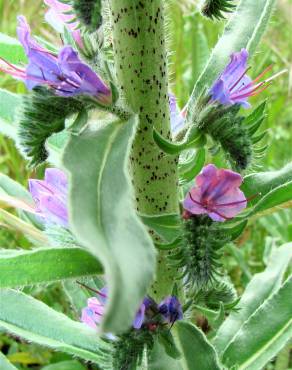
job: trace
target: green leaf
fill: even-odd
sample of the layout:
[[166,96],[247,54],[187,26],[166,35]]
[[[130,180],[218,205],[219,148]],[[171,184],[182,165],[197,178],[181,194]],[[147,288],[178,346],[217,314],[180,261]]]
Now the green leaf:
[[157,338],[155,340],[153,349],[148,354],[148,365],[147,369],[150,370],[183,370],[181,363],[181,361],[171,358],[173,357],[168,356],[166,352],[164,347]]
[[256,274],[248,284],[237,306],[238,310],[232,312],[219,329],[213,343],[220,354],[222,354],[244,323],[260,306],[269,296],[279,289],[283,279],[284,274],[292,257],[292,243],[288,243],[283,245],[274,252],[266,269],[261,273]]
[[283,285],[280,289],[261,305],[253,315],[245,322],[231,342],[230,342],[223,355],[222,360],[228,367],[238,366],[238,370],[256,370],[264,368],[267,362],[278,353],[292,336],[292,314],[291,303],[292,281],[292,275]]
[[265,211],[265,210],[273,208],[279,205],[289,201],[292,200],[292,181],[288,182],[275,188],[260,199],[258,202],[248,215],[248,217],[249,217],[257,213]]
[[29,191],[28,191],[21,185],[17,182],[10,178],[4,174],[0,173],[0,194],[3,193],[21,200],[31,205],[34,205],[34,203],[31,195]]
[[262,195],[260,197],[256,197],[255,199],[251,201],[251,204],[255,204],[264,196],[271,191],[279,186],[283,185],[292,181],[292,163],[286,164],[286,166],[279,170],[274,171],[254,173],[249,175],[245,176],[244,181],[242,187],[241,187],[247,197],[252,196],[259,193]]
[[178,321],[175,326],[175,335],[178,347],[183,355],[181,361],[183,370],[220,370],[221,368],[219,364],[217,355],[214,348],[208,341],[202,331],[192,324],[188,322],[182,321]]
[[70,173],[70,217],[73,232],[79,241],[95,255],[104,265],[109,287],[109,300],[102,328],[107,332],[121,332],[130,326],[136,311],[146,293],[155,271],[155,249],[151,239],[135,212],[132,200],[132,193],[127,172],[128,158],[133,136],[136,126],[136,119],[132,118],[126,123],[118,121],[109,123],[102,128],[96,131],[85,130],[80,136],[72,136],[69,141],[64,153],[64,165]]
[[0,290],[0,328],[6,331],[22,338],[28,341],[60,351],[68,353],[99,364],[103,369],[102,362],[107,360],[108,349],[108,345],[102,341],[94,330],[81,323],[73,321],[63,314],[55,311],[43,303],[23,293],[10,289]]
[[42,370],[86,370],[86,368],[79,362],[75,360],[71,360],[73,361],[64,361],[51,364],[42,368]]
[[27,58],[24,52],[23,46],[21,45],[19,41],[7,35],[0,33],[0,57],[9,62],[13,64],[26,64],[27,62]]
[[[19,209],[19,213],[24,216],[25,215],[24,219],[30,221],[34,225],[40,228],[40,223],[39,221],[32,212],[34,212],[35,205],[31,195],[29,191],[28,191],[21,185],[17,182],[5,175],[0,173],[0,202],[3,202],[11,206]],[[27,212],[24,211],[27,210]]]
[[3,226],[9,227],[24,234],[30,240],[37,245],[47,245],[49,244],[48,240],[43,232],[41,232],[38,228],[34,227],[31,223],[26,222],[18,217],[0,208],[0,219]]
[[180,237],[181,233],[181,217],[177,214],[164,214],[155,216],[151,216],[140,214],[140,217],[145,225],[156,232],[159,236],[169,243],[176,241]]
[[199,131],[195,128],[196,129],[191,129],[189,134],[188,135],[188,136],[184,141],[180,143],[172,142],[164,138],[157,130],[153,129],[153,136],[154,140],[161,150],[166,153],[172,155],[177,155],[186,150],[194,148],[199,148],[205,145],[206,140],[205,136],[202,135],[200,131]]
[[0,133],[5,135],[11,138],[15,141],[17,141],[17,134],[16,113],[18,108],[21,104],[22,100],[21,95],[14,94],[6,90],[0,89],[0,99],[1,103],[0,110]]
[[0,369],[3,370],[17,370],[17,368],[12,365],[8,360],[2,353],[1,351],[0,354]]
[[276,1],[274,0],[241,0],[235,12],[231,17],[226,27],[222,36],[217,43],[206,66],[195,85],[190,101],[189,106],[192,106],[197,98],[201,95],[207,86],[208,89],[222,71],[229,61],[230,56],[233,52],[237,52],[246,47],[250,54],[253,55],[257,46],[261,39],[268,23]]
[[170,330],[167,329],[160,333],[158,338],[160,342],[163,346],[167,355],[175,359],[177,359],[181,357],[181,354],[176,345],[172,334]]
[[200,148],[188,161],[179,164],[179,181],[181,185],[182,185],[194,180],[195,177],[199,174],[205,163],[206,155],[205,148]]
[[74,279],[85,276],[90,276],[104,273],[101,264],[89,253],[85,250],[80,248],[45,248],[28,251],[17,251],[12,255],[1,255],[2,250],[0,248],[0,269],[1,273],[0,288],[8,288],[20,287],[35,284],[44,284],[65,279]]

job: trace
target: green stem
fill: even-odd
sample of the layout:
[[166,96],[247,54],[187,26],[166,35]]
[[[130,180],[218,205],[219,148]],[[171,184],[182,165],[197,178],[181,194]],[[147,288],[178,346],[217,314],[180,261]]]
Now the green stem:
[[[167,156],[158,148],[153,139],[152,130],[154,126],[164,137],[171,139],[170,126],[168,92],[167,60],[165,44],[163,0],[111,0],[111,16],[113,32],[114,55],[120,91],[129,109],[139,115],[139,123],[131,154],[131,169],[138,211],[144,214],[153,215],[178,212],[177,175],[177,158],[173,156]],[[168,270],[163,253],[158,259],[159,265],[157,276],[159,283],[155,288],[158,296],[169,292],[171,288],[169,284],[173,281],[173,272],[168,274]]]

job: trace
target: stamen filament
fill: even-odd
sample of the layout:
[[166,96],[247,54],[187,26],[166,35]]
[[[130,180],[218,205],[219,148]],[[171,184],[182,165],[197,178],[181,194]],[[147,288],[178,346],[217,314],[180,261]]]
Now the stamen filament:
[[230,89],[230,92],[232,92],[232,91],[238,84],[242,79],[247,72],[251,67],[250,67],[246,68],[246,69],[239,78],[232,86]]
[[94,292],[104,298],[108,298],[106,297],[108,296],[102,293],[98,290],[94,289],[90,287],[85,284],[82,283],[78,281],[76,281],[77,283],[78,284],[91,291]]

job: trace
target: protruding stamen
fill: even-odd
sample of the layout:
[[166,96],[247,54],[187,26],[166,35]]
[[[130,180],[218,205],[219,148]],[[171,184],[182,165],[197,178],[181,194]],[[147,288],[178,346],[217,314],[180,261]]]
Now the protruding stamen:
[[232,91],[238,84],[242,79],[251,67],[250,67],[246,68],[246,69],[239,78],[232,86],[230,89],[230,92],[232,92]]

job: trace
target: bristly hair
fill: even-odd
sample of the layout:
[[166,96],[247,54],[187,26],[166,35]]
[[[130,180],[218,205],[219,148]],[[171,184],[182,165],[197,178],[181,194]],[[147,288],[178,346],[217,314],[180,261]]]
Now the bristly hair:
[[20,115],[18,131],[19,143],[20,148],[30,161],[30,166],[36,166],[47,160],[48,154],[45,145],[47,139],[54,133],[62,131],[65,127],[65,119],[70,115],[81,111],[85,106],[78,100],[73,98],[56,96],[50,91],[43,87],[36,87],[32,93],[25,96],[20,111]]
[[225,19],[225,18],[223,14],[224,12],[229,13],[233,11],[236,7],[233,0],[205,0],[201,10],[203,15],[213,20],[215,19],[219,20],[221,19]]
[[236,115],[237,107],[235,106],[230,109],[224,116],[217,120],[211,121],[206,128],[207,133],[211,136],[214,142],[219,142],[226,155],[227,160],[231,163],[232,168],[240,172],[245,169],[250,165],[252,158],[253,150],[251,138],[247,130],[243,124],[244,118]]
[[102,22],[102,0],[73,0],[73,8],[79,21],[91,32],[97,31],[100,26],[101,26]]
[[213,142],[220,145],[227,159],[230,163],[233,169],[239,172],[246,170],[252,163],[255,159],[265,151],[266,147],[258,148],[255,145],[265,137],[266,131],[256,135],[257,131],[260,127],[265,118],[265,107],[266,103],[264,102],[257,107],[249,116],[245,117],[239,114],[240,108],[238,104],[229,107],[225,107],[221,105],[213,106],[212,105],[204,107],[198,116],[196,123],[197,127],[212,138]]
[[216,281],[221,274],[221,266],[220,259],[221,255],[219,251],[228,241],[228,236],[220,229],[220,225],[217,223],[212,221],[208,216],[202,215],[198,216],[193,216],[184,222],[184,237],[181,246],[179,246],[173,255],[169,256],[171,263],[176,267],[180,268],[182,272],[181,276],[187,289],[200,289]]
[[138,368],[141,364],[143,359],[144,349],[151,350],[154,344],[154,338],[152,333],[148,329],[144,329],[136,330],[132,329],[127,333],[121,335],[117,341],[113,342],[113,364],[112,368],[116,370],[129,370]]
[[223,279],[208,286],[203,289],[198,290],[193,298],[193,302],[199,305],[203,305],[211,309],[220,309],[220,303],[223,303],[224,306],[228,308],[230,306],[234,305],[235,302],[237,302],[237,294],[235,289],[231,282]]

